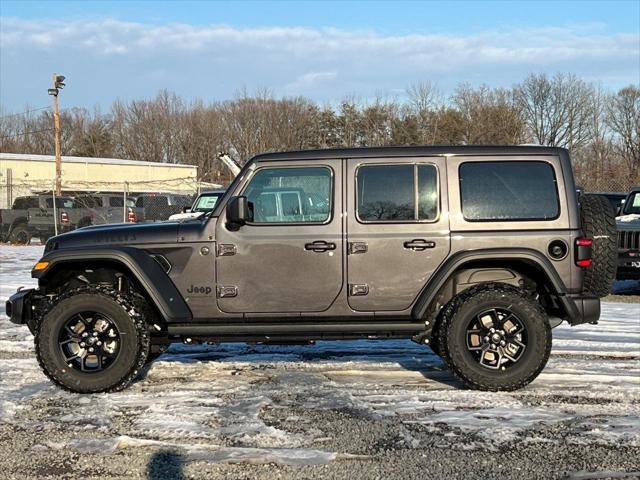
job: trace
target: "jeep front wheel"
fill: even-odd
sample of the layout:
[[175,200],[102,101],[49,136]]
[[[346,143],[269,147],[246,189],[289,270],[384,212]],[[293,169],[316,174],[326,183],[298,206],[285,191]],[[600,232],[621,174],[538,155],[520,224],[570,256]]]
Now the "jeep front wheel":
[[551,349],[551,330],[546,313],[537,302],[521,290],[506,284],[483,284],[463,292],[446,307],[438,333],[440,348],[444,360],[458,378],[469,388],[493,391],[509,391],[518,389],[533,381],[546,365]]
[[78,393],[91,393],[115,391],[125,388],[133,381],[144,364],[149,353],[150,341],[147,325],[142,315],[126,297],[116,292],[89,287],[73,291],[59,298],[42,320],[37,332],[35,343],[38,360],[45,373],[53,382],[70,391]]

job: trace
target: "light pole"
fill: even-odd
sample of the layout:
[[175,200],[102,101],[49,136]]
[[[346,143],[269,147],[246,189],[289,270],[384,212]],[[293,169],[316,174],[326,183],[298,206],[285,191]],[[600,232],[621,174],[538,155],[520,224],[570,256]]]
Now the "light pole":
[[48,94],[54,96],[54,110],[53,114],[54,118],[54,132],[55,154],[56,170],[55,185],[56,195],[61,195],[61,175],[62,177],[61,168],[61,134],[59,113],[58,98],[59,90],[63,89],[65,85],[64,83],[65,77],[57,74],[53,74],[53,88],[48,89]]

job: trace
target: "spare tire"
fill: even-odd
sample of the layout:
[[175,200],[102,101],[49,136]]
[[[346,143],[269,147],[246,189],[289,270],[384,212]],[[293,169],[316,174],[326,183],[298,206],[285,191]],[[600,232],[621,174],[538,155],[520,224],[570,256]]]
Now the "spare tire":
[[604,196],[585,194],[580,199],[581,225],[584,235],[592,240],[592,254],[593,264],[585,269],[583,288],[583,293],[590,296],[603,297],[609,294],[616,275],[618,254],[617,247],[617,231],[614,211],[608,199]]

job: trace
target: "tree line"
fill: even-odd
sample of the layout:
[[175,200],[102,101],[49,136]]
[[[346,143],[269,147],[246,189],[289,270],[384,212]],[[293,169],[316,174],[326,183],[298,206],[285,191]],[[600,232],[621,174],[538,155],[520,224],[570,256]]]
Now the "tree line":
[[[229,152],[242,162],[260,152],[317,148],[398,145],[475,144],[515,144],[530,143],[568,148],[571,152],[578,183],[588,189],[621,190],[640,183],[640,87],[631,85],[614,92],[570,74],[532,74],[510,88],[497,88],[459,84],[451,95],[444,96],[435,83],[428,81],[410,85],[402,97],[382,97],[366,101],[350,96],[335,104],[321,105],[305,97],[277,98],[265,90],[252,94],[242,91],[232,100],[209,103],[199,100],[188,102],[174,93],[162,90],[152,99],[114,102],[108,112],[69,107],[61,112],[63,155],[110,157],[198,165],[202,181],[225,182],[229,174],[217,159],[218,153]],[[1,115],[0,120],[0,150],[4,152],[51,154],[53,150],[52,111],[46,110],[35,113]]]

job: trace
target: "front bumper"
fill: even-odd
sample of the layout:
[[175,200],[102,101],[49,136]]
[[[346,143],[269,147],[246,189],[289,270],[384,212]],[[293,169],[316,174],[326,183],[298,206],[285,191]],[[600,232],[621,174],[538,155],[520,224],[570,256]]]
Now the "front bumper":
[[19,324],[27,324],[32,318],[32,297],[36,289],[21,289],[9,298],[5,305],[6,314],[12,323]]

